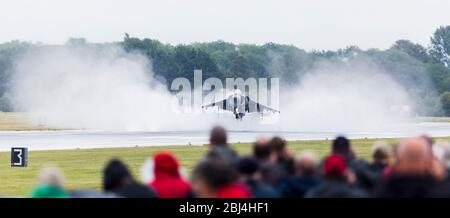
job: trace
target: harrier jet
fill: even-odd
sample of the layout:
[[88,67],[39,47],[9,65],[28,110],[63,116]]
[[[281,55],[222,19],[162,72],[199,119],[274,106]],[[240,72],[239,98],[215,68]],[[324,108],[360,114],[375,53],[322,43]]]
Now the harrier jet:
[[201,107],[207,109],[207,108],[216,107],[222,110],[232,111],[235,116],[236,120],[242,120],[246,113],[258,113],[262,114],[267,111],[274,113],[280,113],[280,111],[267,106],[255,101],[248,96],[242,94],[240,90],[236,89],[231,94],[226,95],[225,99],[219,100]]

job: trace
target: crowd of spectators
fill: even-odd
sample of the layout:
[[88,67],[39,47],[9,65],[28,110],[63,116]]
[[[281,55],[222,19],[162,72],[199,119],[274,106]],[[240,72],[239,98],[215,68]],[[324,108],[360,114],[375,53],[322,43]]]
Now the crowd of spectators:
[[103,170],[103,177],[102,191],[84,190],[67,191],[64,187],[63,173],[56,167],[47,167],[41,170],[38,184],[31,193],[31,197],[41,198],[46,197],[96,197],[165,198],[354,198],[377,197],[450,197],[450,146],[442,142],[435,143],[431,138],[425,135],[401,139],[393,146],[379,141],[373,145],[372,156],[369,160],[360,158],[356,155],[350,141],[341,135],[332,141],[330,152],[320,159],[313,151],[303,151],[296,156],[292,154],[286,141],[279,137],[257,139],[253,144],[251,154],[242,157],[228,145],[226,129],[215,126],[211,131],[208,152],[196,163],[189,176],[182,171],[179,160],[170,152],[164,151],[156,153],[141,169],[142,181],[135,180],[126,164],[118,159],[110,160]]

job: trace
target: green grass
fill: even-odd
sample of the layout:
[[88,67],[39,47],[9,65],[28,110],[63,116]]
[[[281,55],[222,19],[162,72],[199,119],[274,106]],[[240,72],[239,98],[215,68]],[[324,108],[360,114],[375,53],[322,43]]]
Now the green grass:
[[[58,166],[64,171],[66,180],[66,186],[69,190],[79,188],[90,188],[99,190],[101,187],[101,175],[102,169],[108,160],[115,157],[119,158],[127,163],[135,176],[139,178],[139,169],[143,162],[157,151],[166,150],[173,152],[180,161],[183,167],[190,173],[195,164],[204,154],[207,150],[207,146],[160,146],[156,147],[107,148],[91,149],[62,150],[42,151],[29,151],[29,165],[25,168],[10,167],[10,152],[0,152],[0,193],[5,195],[16,196],[26,196],[35,184],[39,169],[48,164],[53,164]],[[331,141],[323,140],[317,140],[313,141],[292,141],[288,143],[289,148],[294,154],[298,154],[301,150],[310,150],[315,152],[321,157],[325,155],[329,152]],[[359,139],[352,140],[352,144],[358,156],[363,158],[370,159],[371,148],[373,143],[380,139]],[[247,143],[231,144],[240,154],[248,154],[251,150],[251,145]],[[396,139],[382,139],[389,143],[393,143]]]

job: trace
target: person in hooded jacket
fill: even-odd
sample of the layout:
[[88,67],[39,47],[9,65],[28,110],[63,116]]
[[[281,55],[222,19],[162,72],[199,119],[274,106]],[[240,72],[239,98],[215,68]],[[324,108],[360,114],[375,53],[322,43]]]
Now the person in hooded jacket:
[[180,174],[179,164],[174,155],[169,152],[159,152],[154,155],[154,180],[148,185],[153,188],[154,188],[160,198],[185,198],[190,196],[191,192],[191,186],[188,182],[184,180]]

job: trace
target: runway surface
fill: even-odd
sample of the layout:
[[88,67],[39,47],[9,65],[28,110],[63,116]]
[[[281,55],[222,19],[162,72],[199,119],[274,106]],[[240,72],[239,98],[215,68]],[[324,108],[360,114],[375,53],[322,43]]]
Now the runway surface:
[[[196,131],[176,131],[154,132],[132,131],[105,131],[71,130],[63,130],[61,131],[0,131],[0,151],[9,151],[11,147],[27,147],[31,150],[46,150],[99,148],[114,147],[151,146],[188,145],[200,145],[208,143],[208,132]],[[421,133],[425,133],[435,137],[442,136],[450,136],[450,123],[420,123],[416,124],[408,124],[389,129],[366,131],[346,131],[342,132],[338,131],[303,131],[299,132],[287,131],[229,131],[230,142],[250,142],[261,136],[270,137],[276,135],[281,136],[288,140],[309,140],[330,139],[343,133],[350,138],[390,138],[407,136]]]

